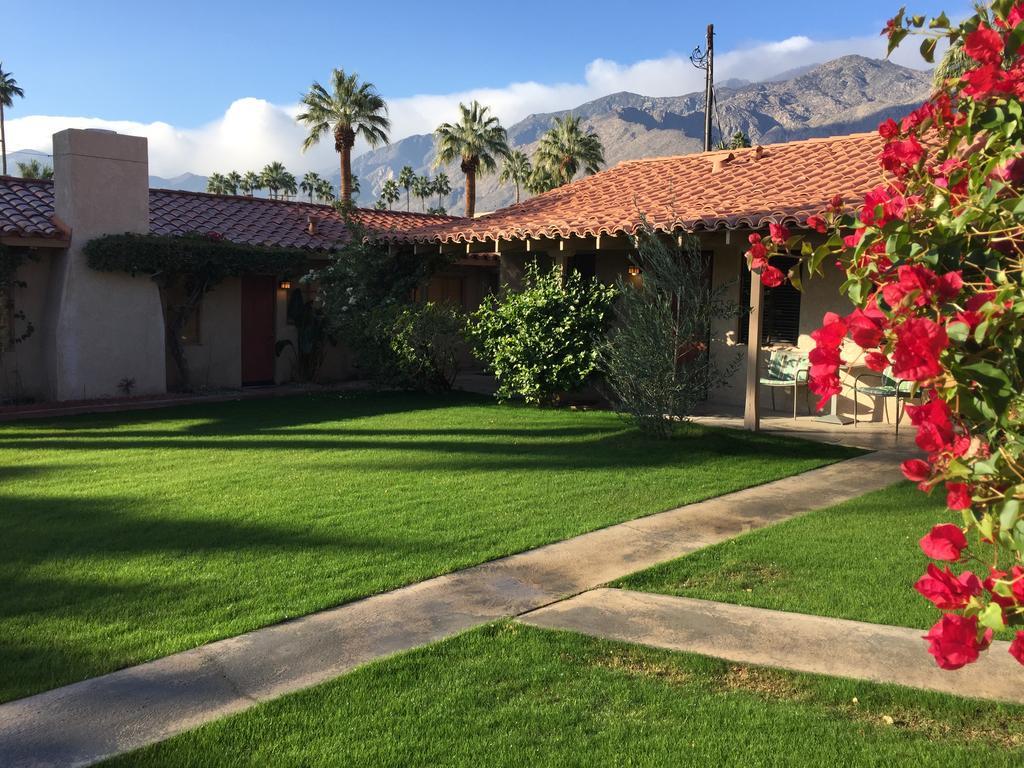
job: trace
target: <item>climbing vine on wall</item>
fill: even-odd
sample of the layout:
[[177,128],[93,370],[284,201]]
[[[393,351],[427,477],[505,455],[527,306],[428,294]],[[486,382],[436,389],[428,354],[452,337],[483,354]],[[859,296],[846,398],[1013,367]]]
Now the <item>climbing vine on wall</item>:
[[[278,277],[297,277],[307,272],[310,253],[301,249],[252,246],[231,243],[217,233],[184,235],[175,237],[127,233],[99,237],[86,244],[84,250],[89,266],[99,271],[149,275],[159,286],[165,311],[165,331],[168,350],[178,370],[180,387],[186,390],[190,388],[189,370],[181,339],[183,329],[199,305],[204,295],[226,278],[250,275],[268,275]],[[182,297],[180,301],[170,302],[172,292]]]
[[26,288],[26,283],[17,277],[17,272],[29,257],[24,249],[15,249],[0,245],[0,361],[10,347],[27,339],[34,333],[34,326],[24,313],[14,305],[14,291],[18,288]]

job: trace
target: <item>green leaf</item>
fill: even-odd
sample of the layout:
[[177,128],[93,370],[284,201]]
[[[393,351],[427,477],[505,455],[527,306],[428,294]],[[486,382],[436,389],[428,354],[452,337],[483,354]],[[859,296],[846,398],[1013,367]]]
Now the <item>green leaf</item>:
[[1020,508],[1020,502],[1012,498],[1004,504],[999,518],[1001,528],[1009,530],[1015,526],[1019,518]]
[[997,632],[1003,630],[1005,627],[1002,616],[1002,609],[997,603],[990,603],[978,616],[980,624]]
[[947,327],[947,333],[949,338],[957,342],[964,342],[969,338],[970,332],[970,327],[965,323],[960,321],[949,324]]
[[920,45],[920,52],[925,61],[929,63],[934,63],[934,56],[937,42],[937,38],[925,38]]

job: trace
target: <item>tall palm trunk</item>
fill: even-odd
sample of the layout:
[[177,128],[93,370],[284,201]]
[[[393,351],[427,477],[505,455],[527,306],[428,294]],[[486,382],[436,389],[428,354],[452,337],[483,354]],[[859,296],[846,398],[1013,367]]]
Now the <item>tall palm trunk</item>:
[[520,204],[520,186],[518,181],[515,181],[516,200],[516,204]]
[[466,172],[465,205],[465,217],[472,218],[475,213],[476,179],[475,169]]
[[344,142],[340,153],[341,161],[340,198],[345,205],[351,204],[352,190],[351,159],[351,146],[346,142]]
[[5,135],[4,114],[4,106],[2,102],[0,102],[0,154],[2,154],[2,175],[7,176],[7,148]]

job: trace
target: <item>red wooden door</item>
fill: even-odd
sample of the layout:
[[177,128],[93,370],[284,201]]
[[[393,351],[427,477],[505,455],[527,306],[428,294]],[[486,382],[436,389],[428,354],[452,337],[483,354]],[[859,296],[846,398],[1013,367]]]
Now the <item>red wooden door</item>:
[[274,350],[276,339],[275,326],[276,279],[268,277],[251,276],[242,278],[241,295],[241,376],[243,385],[274,383]]

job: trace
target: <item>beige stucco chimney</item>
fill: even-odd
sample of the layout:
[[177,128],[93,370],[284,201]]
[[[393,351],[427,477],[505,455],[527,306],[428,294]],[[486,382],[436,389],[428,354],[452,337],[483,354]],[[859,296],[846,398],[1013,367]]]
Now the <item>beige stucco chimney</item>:
[[68,129],[53,135],[55,214],[71,231],[70,248],[54,262],[46,327],[47,359],[52,397],[58,400],[87,399],[120,395],[119,382],[133,379],[132,394],[150,394],[166,392],[164,326],[158,287],[149,277],[90,270],[81,249],[91,239],[106,234],[149,232],[148,151],[146,139],[107,131]]

